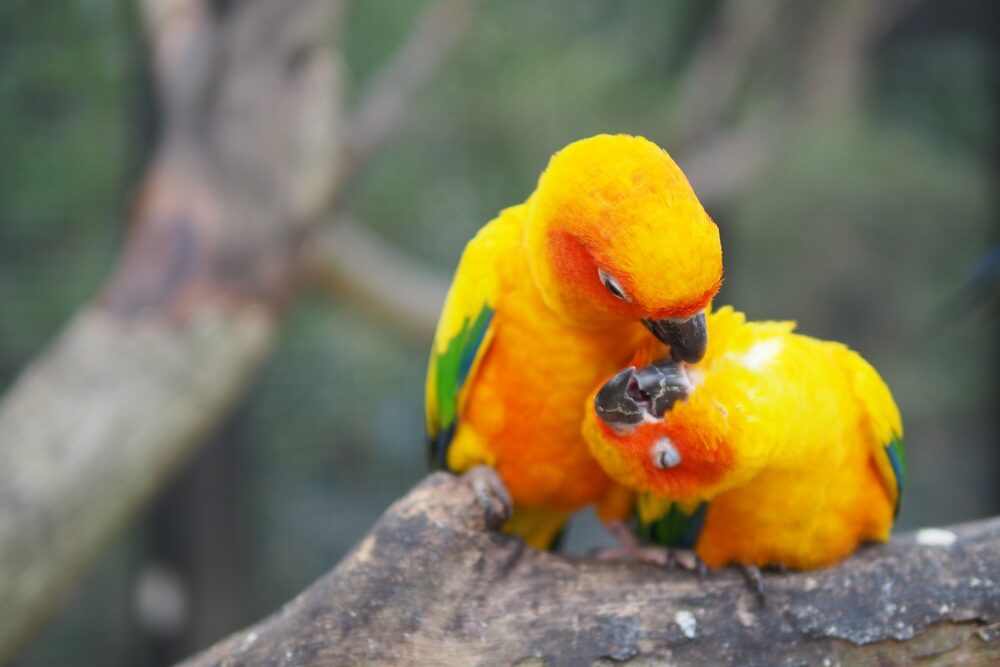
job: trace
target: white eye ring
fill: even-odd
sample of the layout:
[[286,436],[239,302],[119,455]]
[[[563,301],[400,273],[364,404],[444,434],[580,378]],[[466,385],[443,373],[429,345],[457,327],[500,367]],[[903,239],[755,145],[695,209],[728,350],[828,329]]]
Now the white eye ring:
[[652,462],[655,468],[666,469],[673,468],[681,464],[682,458],[680,453],[669,438],[663,437],[656,442],[652,451]]
[[598,269],[599,279],[612,295],[621,300],[628,302],[631,300],[629,298],[625,293],[621,286],[615,278],[602,269]]

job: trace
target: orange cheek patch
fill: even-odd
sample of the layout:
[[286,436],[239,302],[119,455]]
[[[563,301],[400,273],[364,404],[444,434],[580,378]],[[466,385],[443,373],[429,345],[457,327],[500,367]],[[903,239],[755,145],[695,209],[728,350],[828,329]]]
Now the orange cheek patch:
[[[601,303],[605,307],[632,318],[632,308],[626,303],[612,296],[598,279],[598,266],[592,253],[583,242],[566,231],[557,229],[549,232],[548,237],[549,254],[555,274],[566,284],[572,284],[575,290],[584,298],[594,303]],[[614,275],[628,294],[632,288],[630,277],[626,275]]]
[[719,483],[732,467],[734,457],[732,449],[724,439],[714,437],[709,424],[696,428],[686,422],[678,420],[663,424],[665,434],[674,443],[681,455],[682,461],[678,468],[662,470],[652,466],[651,457],[649,465],[653,472],[654,483],[659,482],[673,487],[677,495],[691,495]]
[[553,267],[558,275],[566,279],[572,280],[580,286],[592,289],[593,277],[598,273],[591,254],[584,244],[567,232],[560,230],[554,230],[548,234],[548,243]]
[[[638,491],[648,491],[660,496],[679,498],[695,496],[721,481],[733,464],[733,451],[728,444],[686,424],[660,422],[640,425],[635,431],[624,435],[617,434],[602,422],[602,429],[607,440],[615,445],[619,455],[631,462],[630,468],[640,476]],[[674,468],[666,469],[657,468],[653,463],[652,451],[657,441],[664,437],[669,438],[681,455],[681,464]]]
[[608,474],[620,483],[638,491],[647,490],[649,482],[649,475],[642,461],[647,458],[651,443],[655,441],[655,434],[651,429],[641,426],[636,430],[626,434],[618,434],[609,425],[598,418],[596,422],[600,432],[597,448],[591,442],[591,451]]

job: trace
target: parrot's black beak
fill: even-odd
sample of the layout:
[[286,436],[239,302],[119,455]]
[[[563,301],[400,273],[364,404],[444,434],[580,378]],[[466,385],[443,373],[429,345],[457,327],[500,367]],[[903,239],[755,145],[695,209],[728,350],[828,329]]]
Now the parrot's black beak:
[[599,418],[620,433],[627,431],[641,423],[644,419],[642,410],[638,402],[629,395],[629,386],[635,384],[636,368],[629,367],[612,377],[598,392],[595,398],[595,409]]
[[679,363],[672,361],[664,361],[639,369],[635,375],[635,383],[640,392],[635,392],[633,387],[632,394],[640,396],[640,405],[653,417],[658,419],[662,418],[665,412],[671,409],[677,400],[687,400],[691,385],[683,368]]
[[668,319],[656,320],[644,319],[643,324],[662,342],[670,346],[672,358],[678,362],[696,363],[702,359],[706,351],[707,345],[707,331],[705,315],[703,311],[687,319]]
[[618,373],[601,388],[595,398],[595,409],[599,418],[620,433],[626,432],[644,421],[647,415],[655,419],[661,419],[667,410],[671,409],[677,400],[685,400],[688,396],[690,384],[684,371],[678,362],[666,361],[644,367],[638,371],[632,366]]

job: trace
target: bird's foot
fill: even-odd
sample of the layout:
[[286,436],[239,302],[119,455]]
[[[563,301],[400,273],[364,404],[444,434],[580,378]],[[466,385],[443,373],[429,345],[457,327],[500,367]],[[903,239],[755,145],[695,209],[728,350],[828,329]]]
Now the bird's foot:
[[677,567],[697,574],[700,580],[704,580],[708,574],[708,566],[694,550],[684,549],[674,549],[669,551],[670,555],[670,560],[668,564],[671,567]]
[[606,528],[618,540],[619,546],[597,550],[593,553],[593,557],[599,560],[622,560],[651,563],[669,568],[677,568],[697,573],[701,580],[707,575],[707,567],[703,560],[692,550],[682,550],[642,544],[630,528],[623,521],[615,521],[607,524]]
[[644,562],[665,566],[669,564],[670,552],[666,549],[643,545],[624,521],[614,521],[606,524],[606,528],[618,542],[618,546],[596,550],[591,555],[598,560],[610,561],[617,560]]
[[757,566],[749,564],[740,564],[739,567],[745,579],[747,585],[750,590],[757,598],[760,606],[764,607],[766,603],[765,587],[761,571]]
[[490,529],[498,529],[512,516],[513,506],[509,493],[496,471],[488,466],[478,466],[465,473],[476,496],[477,502],[482,510],[485,526]]
[[630,546],[620,545],[622,546],[599,549],[591,554],[595,559],[605,561],[625,561],[649,563],[662,566],[669,567],[670,563],[670,550],[665,548],[640,545]]

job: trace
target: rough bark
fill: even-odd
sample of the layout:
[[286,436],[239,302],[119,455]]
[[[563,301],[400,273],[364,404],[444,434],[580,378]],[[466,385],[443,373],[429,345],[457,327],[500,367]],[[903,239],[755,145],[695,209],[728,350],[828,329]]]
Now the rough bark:
[[839,566],[812,572],[764,575],[765,595],[763,605],[738,571],[722,568],[701,581],[688,572],[635,563],[609,563],[533,551],[518,540],[495,531],[506,517],[505,493],[491,470],[480,468],[462,478],[436,473],[391,507],[372,530],[337,567],[271,617],[231,637],[184,663],[184,667],[279,665],[413,664],[418,665],[589,665],[593,664],[820,665],[986,665],[1000,662],[1000,518],[942,530],[897,536],[889,545],[867,546]]

